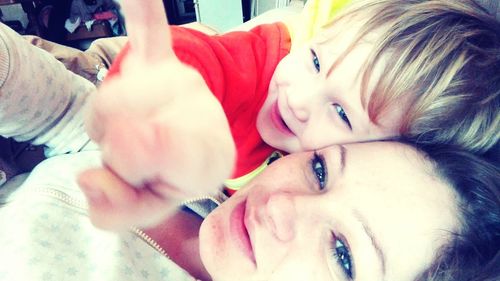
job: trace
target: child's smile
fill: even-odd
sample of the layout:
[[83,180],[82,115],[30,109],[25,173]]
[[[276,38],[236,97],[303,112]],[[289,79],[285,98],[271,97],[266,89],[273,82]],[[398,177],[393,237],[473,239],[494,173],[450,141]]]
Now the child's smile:
[[271,114],[271,118],[273,122],[273,124],[279,132],[280,131],[282,134],[287,135],[294,136],[295,134],[294,133],[289,127],[284,119],[280,109],[278,101],[276,101],[273,106],[272,109]]

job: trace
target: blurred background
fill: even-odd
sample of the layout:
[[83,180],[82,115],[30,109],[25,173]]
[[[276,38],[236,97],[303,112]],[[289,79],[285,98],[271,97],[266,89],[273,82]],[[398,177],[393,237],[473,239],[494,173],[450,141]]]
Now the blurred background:
[[[0,0],[0,20],[21,34],[36,35],[49,40],[81,49],[85,49],[91,41],[98,38],[123,35],[127,34],[120,13],[120,0]],[[254,17],[272,9],[286,7],[292,2],[299,2],[303,3],[307,0],[175,0],[163,0],[171,24],[177,25],[197,21],[209,26],[220,32],[229,30]]]

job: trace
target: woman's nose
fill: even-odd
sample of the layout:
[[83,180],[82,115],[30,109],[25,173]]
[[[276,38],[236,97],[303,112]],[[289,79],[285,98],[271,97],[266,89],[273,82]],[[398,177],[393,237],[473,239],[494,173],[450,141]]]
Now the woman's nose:
[[269,227],[273,233],[276,238],[281,241],[286,242],[292,240],[295,236],[295,220],[297,215],[293,199],[293,196],[289,193],[278,193],[270,196],[265,207],[265,211],[267,215]]

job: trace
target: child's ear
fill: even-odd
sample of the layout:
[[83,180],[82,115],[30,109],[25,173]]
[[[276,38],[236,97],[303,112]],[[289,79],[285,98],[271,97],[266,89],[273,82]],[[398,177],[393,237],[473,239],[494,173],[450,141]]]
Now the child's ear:
[[172,48],[171,37],[165,10],[162,0],[123,0],[122,6],[124,13],[127,33],[129,41],[131,45],[131,54],[137,59],[146,63],[153,63],[162,61],[169,58],[176,58]]

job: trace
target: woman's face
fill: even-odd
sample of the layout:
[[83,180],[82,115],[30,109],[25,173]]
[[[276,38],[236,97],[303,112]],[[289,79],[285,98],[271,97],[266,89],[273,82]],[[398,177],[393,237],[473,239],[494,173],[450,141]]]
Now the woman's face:
[[396,143],[366,143],[332,147],[317,151],[291,155],[275,162],[244,189],[240,191],[212,213],[203,223],[200,233],[200,249],[204,265],[215,280],[351,280],[411,280],[431,263],[438,248],[447,241],[449,232],[458,229],[457,211],[455,195],[451,188],[434,174],[430,164],[410,147]]

